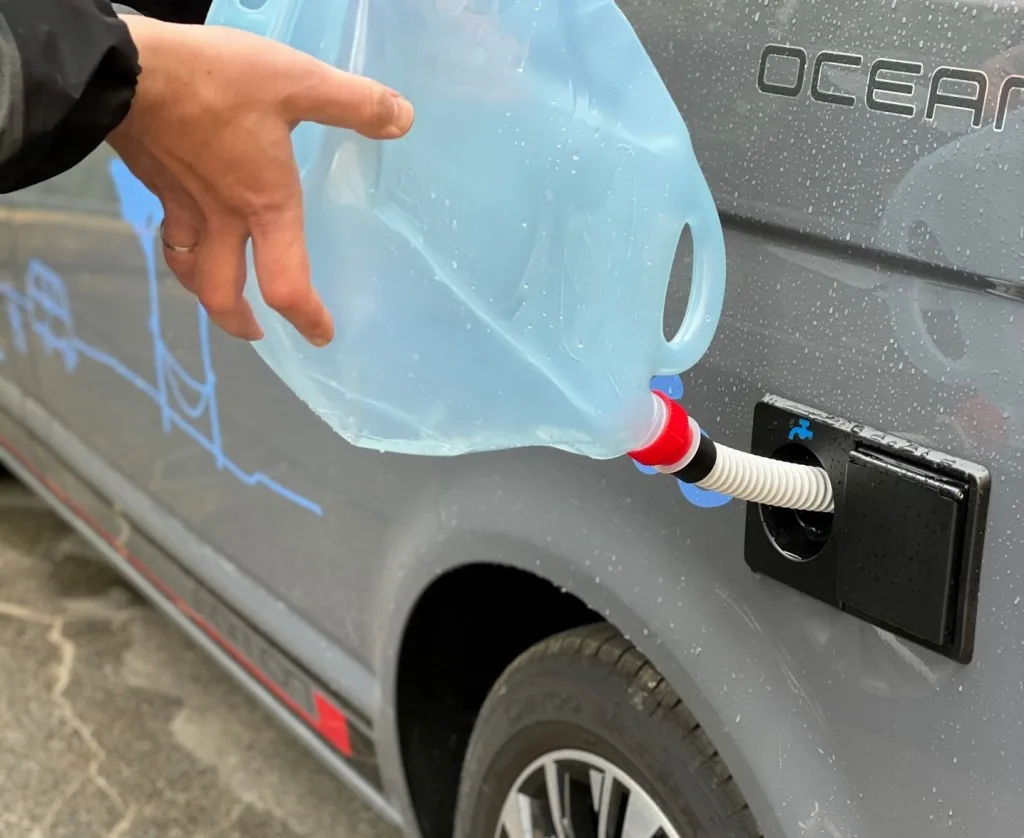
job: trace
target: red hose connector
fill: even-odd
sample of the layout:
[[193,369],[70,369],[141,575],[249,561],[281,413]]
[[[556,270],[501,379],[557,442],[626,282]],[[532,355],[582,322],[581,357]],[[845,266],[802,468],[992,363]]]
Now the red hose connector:
[[679,462],[690,452],[693,446],[693,426],[684,408],[661,391],[653,391],[654,395],[662,400],[665,410],[665,419],[662,429],[654,440],[642,448],[629,452],[628,456],[638,463],[647,467],[669,466]]

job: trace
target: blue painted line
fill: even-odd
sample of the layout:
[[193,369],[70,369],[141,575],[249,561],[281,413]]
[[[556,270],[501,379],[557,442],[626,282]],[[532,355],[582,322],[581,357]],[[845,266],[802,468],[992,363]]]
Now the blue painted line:
[[[161,330],[159,289],[157,283],[155,240],[162,214],[160,201],[133,176],[120,160],[115,160],[110,165],[110,172],[120,199],[122,216],[132,227],[145,258],[150,310],[147,323],[152,342],[155,383],[148,380],[114,356],[85,342],[75,335],[70,300],[64,279],[41,260],[31,260],[27,266],[24,293],[9,284],[0,284],[0,295],[3,299],[15,350],[22,354],[28,354],[26,319],[47,355],[59,354],[69,375],[76,371],[81,356],[111,370],[152,400],[160,408],[161,424],[166,434],[176,427],[211,456],[218,470],[225,471],[246,486],[262,486],[288,501],[319,516],[323,515],[322,507],[260,472],[247,472],[226,456],[223,448],[215,373],[211,358],[208,315],[197,303],[198,336],[203,373],[198,379],[188,373],[164,342]],[[205,416],[209,427],[209,436],[192,423]]]
[[112,370],[145,394],[155,402],[159,401],[159,394],[156,388],[149,382],[129,368],[118,359],[92,346],[75,338],[75,347],[80,354]]
[[[695,485],[676,480],[684,499],[699,508],[714,508],[723,506],[731,501],[732,497],[724,494],[703,489]],[[651,379],[650,385],[652,390],[660,390],[674,400],[680,399],[684,393],[684,387],[681,377],[677,375],[671,376],[656,376]],[[633,462],[634,466],[644,474],[653,474],[657,473],[656,469]]]

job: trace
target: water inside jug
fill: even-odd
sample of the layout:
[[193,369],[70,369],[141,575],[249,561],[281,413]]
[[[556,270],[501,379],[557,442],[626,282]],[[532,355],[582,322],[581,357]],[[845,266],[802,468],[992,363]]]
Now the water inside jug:
[[[261,300],[251,266],[245,293],[265,334],[255,348],[274,372],[335,431],[356,446],[433,456],[545,445],[601,459],[620,456],[656,434],[658,402],[649,391],[651,376],[681,373],[699,361],[716,331],[724,294],[725,258],[721,225],[682,117],[635,32],[612,0],[214,0],[208,21],[268,35],[351,72],[371,77],[401,92],[416,108],[416,122],[406,138],[371,142],[350,132],[304,123],[292,135],[305,193],[305,223],[314,284],[336,321],[336,339],[325,348],[313,348]],[[663,338],[663,312],[676,246],[685,225],[690,229],[694,253],[690,295],[684,321],[671,341]]]

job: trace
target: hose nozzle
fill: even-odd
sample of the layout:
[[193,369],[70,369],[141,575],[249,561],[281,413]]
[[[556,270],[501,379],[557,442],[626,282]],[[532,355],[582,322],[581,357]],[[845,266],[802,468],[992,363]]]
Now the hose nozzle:
[[675,477],[683,482],[750,502],[805,511],[831,512],[834,506],[831,482],[827,472],[819,467],[785,462],[755,455],[716,444],[687,413],[683,406],[660,391],[652,391],[658,403],[660,429],[646,445],[628,453],[634,461]]

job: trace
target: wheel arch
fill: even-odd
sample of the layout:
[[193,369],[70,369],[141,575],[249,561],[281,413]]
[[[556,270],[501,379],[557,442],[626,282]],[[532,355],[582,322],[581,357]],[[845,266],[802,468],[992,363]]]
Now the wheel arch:
[[[631,530],[629,521],[611,519],[598,500],[575,507],[587,521],[553,518],[549,513],[566,490],[554,481],[515,493],[525,501],[513,511],[485,506],[494,489],[470,486],[447,504],[456,512],[437,515],[438,497],[429,499],[430,515],[410,515],[410,529],[397,543],[381,577],[394,583],[381,590],[374,611],[382,616],[374,650],[374,667],[380,676],[381,700],[376,726],[383,778],[414,836],[437,838],[436,823],[421,824],[422,795],[405,764],[409,743],[403,741],[403,700],[403,677],[409,678],[409,652],[436,646],[448,654],[439,625],[429,616],[468,609],[483,619],[469,635],[476,643],[493,636],[493,623],[504,611],[494,605],[516,585],[544,593],[546,616],[530,609],[535,625],[502,641],[507,664],[537,640],[540,628],[554,633],[586,620],[607,620],[644,653],[688,706],[731,771],[766,837],[802,835],[809,816],[824,817],[836,828],[856,835],[859,822],[855,793],[847,794],[840,761],[830,757],[826,729],[815,722],[821,712],[804,691],[795,696],[793,665],[734,608],[723,607],[723,577],[712,563],[685,554],[677,537],[648,528]],[[732,698],[718,687],[740,668],[767,688],[752,724],[736,726]],[[665,603],[653,608],[659,580],[666,569],[686,575],[686,584],[673,602],[676,620],[670,633],[663,618]],[[607,565],[591,562],[598,549],[613,551],[630,563],[632,572],[607,574]],[[771,657],[759,658],[758,649],[770,647]],[[457,525],[459,520],[474,522],[473,531]],[[739,556],[731,544],[724,548],[728,556]],[[491,661],[486,672],[491,673],[499,663]]]

